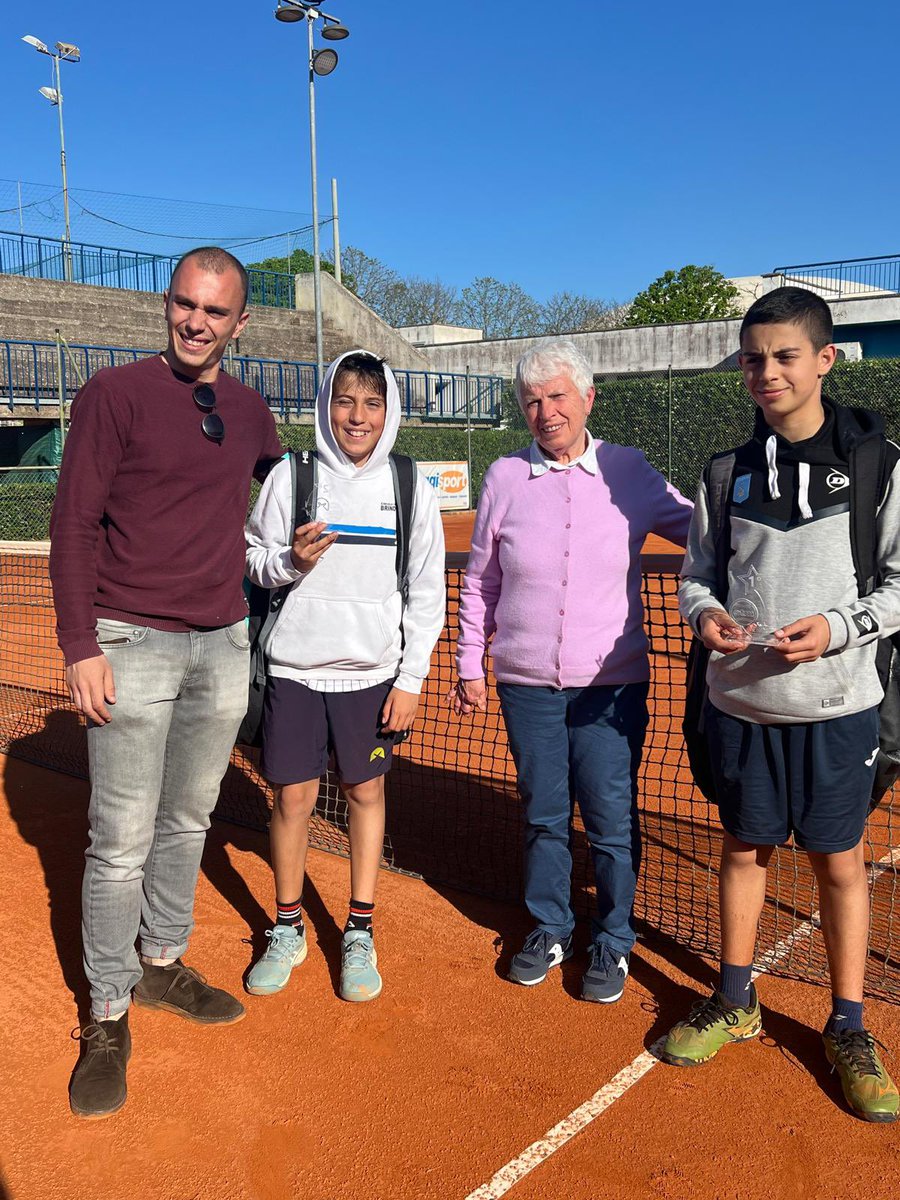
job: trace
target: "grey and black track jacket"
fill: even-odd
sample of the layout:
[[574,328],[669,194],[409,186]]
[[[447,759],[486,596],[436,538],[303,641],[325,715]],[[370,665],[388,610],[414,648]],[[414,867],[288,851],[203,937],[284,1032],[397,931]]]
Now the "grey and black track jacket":
[[770,429],[758,410],[753,439],[736,451],[726,526],[731,548],[727,597],[715,597],[716,563],[706,478],[702,478],[691,524],[679,591],[679,609],[696,634],[698,618],[705,609],[727,607],[733,598],[751,592],[762,603],[771,629],[818,612],[827,617],[831,634],[828,651],[816,662],[790,665],[774,649],[753,645],[729,655],[711,653],[707,677],[711,702],[724,713],[761,724],[809,722],[857,712],[881,703],[883,693],[875,666],[876,641],[900,630],[900,463],[892,470],[876,517],[878,588],[859,599],[850,541],[850,449],[861,441],[884,434],[881,417],[864,409],[843,408],[823,399],[826,420],[814,437],[792,444]]

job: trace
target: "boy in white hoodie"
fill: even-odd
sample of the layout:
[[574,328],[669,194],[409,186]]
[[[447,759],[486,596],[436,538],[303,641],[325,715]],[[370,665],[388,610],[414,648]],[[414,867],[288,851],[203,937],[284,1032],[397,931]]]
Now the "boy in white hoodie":
[[325,375],[316,404],[317,479],[309,523],[293,529],[290,464],[284,459],[268,475],[247,527],[247,573],[253,582],[270,589],[292,584],[268,644],[261,772],[277,789],[270,830],[277,912],[267,949],[249,972],[246,987],[254,995],[279,992],[307,952],[301,905],[309,822],[331,751],[348,805],[351,888],[350,912],[343,936],[340,996],[349,1001],[373,1000],[381,990],[372,930],[376,882],[382,854],[385,818],[384,776],[390,767],[394,740],[412,727],[431,655],[445,618],[444,539],[436,495],[424,476],[416,472],[409,545],[408,599],[403,608],[396,575],[397,512],[389,458],[400,423],[400,400],[395,378],[385,363],[366,351],[358,351],[338,357]]

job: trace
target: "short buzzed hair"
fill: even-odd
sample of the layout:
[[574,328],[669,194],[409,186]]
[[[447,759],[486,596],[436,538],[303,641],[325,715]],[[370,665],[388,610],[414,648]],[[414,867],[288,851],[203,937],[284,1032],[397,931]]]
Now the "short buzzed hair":
[[248,300],[249,290],[248,274],[243,264],[232,254],[220,247],[212,246],[202,246],[188,251],[177,261],[171,275],[169,290],[180,267],[188,260],[196,260],[199,267],[203,270],[218,274],[222,274],[231,269],[236,271],[240,279],[242,290],[242,310],[246,309]]
[[797,324],[803,328],[817,352],[833,341],[833,320],[829,306],[819,295],[807,289],[791,286],[786,286],[774,290],[757,299],[747,311],[740,328],[741,341],[746,330],[756,325],[775,324]]

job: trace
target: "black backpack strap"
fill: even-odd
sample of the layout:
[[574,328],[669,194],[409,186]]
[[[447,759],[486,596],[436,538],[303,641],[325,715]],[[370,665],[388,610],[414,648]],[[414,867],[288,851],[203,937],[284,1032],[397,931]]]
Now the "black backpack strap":
[[396,507],[396,554],[395,561],[398,587],[404,609],[407,603],[409,587],[409,555],[410,535],[414,503],[416,467],[414,462],[409,456],[392,453],[389,458],[393,481]]
[[728,565],[731,555],[730,539],[726,536],[728,529],[731,484],[736,458],[735,451],[712,458],[706,468],[706,480],[709,504],[710,526],[715,546],[716,572],[716,596],[722,605],[726,603],[728,591]]
[[859,597],[867,596],[878,584],[877,543],[876,515],[885,495],[890,473],[896,463],[896,457],[892,455],[889,464],[888,445],[884,435],[865,439],[850,451],[849,469],[850,477],[850,534],[851,550]]
[[[291,537],[294,529],[310,520],[309,512],[317,478],[316,454],[305,451],[290,451],[289,458],[291,477],[291,510],[293,517],[293,528],[288,532]],[[260,683],[264,682],[266,673],[265,651],[275,624],[292,585],[288,584],[269,591],[267,610],[260,624],[256,639],[259,652],[254,656],[256,678]]]

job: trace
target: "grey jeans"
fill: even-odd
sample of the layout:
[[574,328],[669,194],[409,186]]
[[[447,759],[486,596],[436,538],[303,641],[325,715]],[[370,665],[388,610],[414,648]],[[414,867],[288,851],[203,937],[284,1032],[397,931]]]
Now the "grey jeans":
[[205,836],[247,700],[249,639],[245,621],[214,631],[174,633],[102,618],[97,624],[99,644],[112,666],[117,698],[109,725],[89,727],[87,736],[92,790],[89,809],[90,835],[82,893],[82,920],[85,969],[90,985],[93,1019],[105,1019],[128,1009],[132,989],[143,974],[134,942],[139,935],[143,955],[171,959],[184,953],[193,925],[194,896]]

